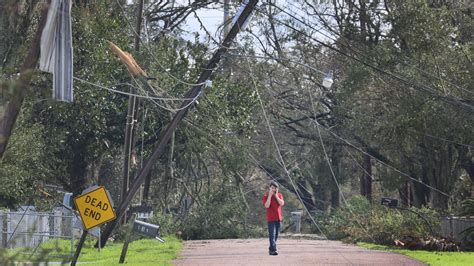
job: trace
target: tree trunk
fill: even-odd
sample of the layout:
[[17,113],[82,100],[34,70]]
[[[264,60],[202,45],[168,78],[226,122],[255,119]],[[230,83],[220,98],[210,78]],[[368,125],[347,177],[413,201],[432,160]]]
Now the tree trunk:
[[297,180],[296,184],[297,183],[298,192],[300,196],[302,201],[306,208],[310,211],[315,209],[315,204],[313,200],[312,195],[308,190],[308,189],[304,181],[302,182],[298,182]]
[[359,0],[360,10],[359,9],[359,14],[360,34],[360,42],[364,44],[368,43],[367,42],[367,28],[368,18],[367,13],[365,0]]
[[[333,164],[334,175],[339,184],[343,183],[342,182],[341,160],[342,155],[341,146],[335,145],[334,144],[332,151],[332,156],[331,160]],[[332,208],[338,208],[340,205],[340,192],[338,186],[339,185],[335,183],[335,180],[330,193],[331,207]]]
[[15,89],[9,101],[6,106],[4,114],[0,123],[0,158],[2,158],[5,151],[15,123],[18,116],[28,88],[32,75],[32,71],[36,65],[39,58],[40,48],[40,40],[47,18],[48,8],[44,8],[41,13],[41,17],[35,34],[32,41],[31,45],[20,72],[19,85]]
[[3,40],[0,43],[0,68],[10,67],[14,67],[17,62],[19,55],[21,55],[21,49],[18,48],[27,37],[27,33],[33,18],[33,14],[37,5],[36,1],[31,1],[21,4],[17,1],[9,0],[0,0],[0,40]]
[[81,194],[84,189],[86,188],[86,184],[88,179],[87,174],[87,166],[84,162],[80,163],[79,160],[71,167],[73,168],[69,171],[72,175],[71,176],[71,187],[72,189],[73,197],[75,197]]
[[151,181],[151,173],[149,173],[146,178],[145,181],[144,185],[143,192],[142,204],[148,202],[149,198],[150,187]]
[[372,170],[371,157],[368,155],[364,155],[364,159],[363,166],[365,171],[360,179],[360,191],[361,195],[366,197],[369,202],[372,202]]
[[[432,168],[430,176],[432,182],[430,182],[434,187],[442,191],[448,191],[447,182],[448,184],[449,175],[446,168],[448,167],[449,162],[444,162],[438,161],[438,164]],[[447,197],[439,192],[431,189],[429,195],[430,206],[435,209],[442,210],[448,210],[448,197]]]
[[474,183],[474,162],[473,157],[470,152],[468,147],[463,146],[458,148],[459,158],[460,167],[461,167],[465,170],[469,177],[472,183]]
[[316,210],[325,211],[327,210],[328,205],[326,200],[325,191],[322,185],[320,184],[315,184],[313,185],[312,186],[313,192],[315,199],[315,208]]
[[430,195],[430,204],[432,208],[439,210],[447,210],[448,208],[448,198],[445,196],[437,192],[431,192]]
[[402,206],[406,207],[410,207],[412,203],[412,197],[410,181],[408,180],[406,180],[403,184],[401,188],[399,188],[399,194],[401,201]]
[[[412,199],[413,199],[412,203],[415,207],[420,208],[423,206],[427,206],[429,193],[429,189],[424,185],[419,183],[412,180],[410,180],[410,182],[412,190]],[[427,173],[426,169],[427,168],[422,166],[421,171],[421,181],[425,184],[429,182],[427,177]],[[410,167],[410,176],[416,179],[418,175],[415,172],[413,167]]]
[[440,144],[426,140],[423,145],[424,157],[424,166],[427,167],[427,177],[428,177],[430,186],[434,187],[435,189],[430,188],[429,198],[430,206],[436,209],[443,210],[447,210],[449,197],[442,193],[450,193],[454,184],[455,179],[458,174],[457,167],[457,159],[454,153],[454,150],[450,144]]
[[340,194],[339,189],[335,188],[337,189],[333,189],[333,191],[331,193],[331,206],[334,210],[335,209],[339,207],[340,207]]

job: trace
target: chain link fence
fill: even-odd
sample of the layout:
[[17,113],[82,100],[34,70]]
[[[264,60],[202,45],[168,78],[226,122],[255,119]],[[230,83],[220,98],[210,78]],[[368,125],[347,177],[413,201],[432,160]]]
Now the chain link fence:
[[[39,212],[35,211],[34,207],[26,206],[17,211],[0,211],[0,247],[10,249],[18,249],[19,252],[26,253],[31,253],[31,257],[44,245],[47,243],[49,249],[53,246],[53,253],[59,257],[68,257],[74,255],[74,242],[75,238],[74,233],[74,229],[77,219],[70,211],[64,208],[56,208],[49,212]],[[62,247],[55,250],[54,247]],[[65,243],[69,246],[65,248]]]

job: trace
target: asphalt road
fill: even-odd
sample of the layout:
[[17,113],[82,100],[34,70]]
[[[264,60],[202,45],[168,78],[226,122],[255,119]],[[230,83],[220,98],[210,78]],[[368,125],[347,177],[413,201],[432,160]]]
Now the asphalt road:
[[268,239],[230,239],[222,240],[186,241],[184,248],[177,260],[173,262],[176,265],[255,265],[259,266],[266,265],[381,265],[385,266],[392,265],[426,265],[400,254],[365,249],[352,245],[344,244],[337,241],[293,239],[278,239],[278,256],[268,256]]

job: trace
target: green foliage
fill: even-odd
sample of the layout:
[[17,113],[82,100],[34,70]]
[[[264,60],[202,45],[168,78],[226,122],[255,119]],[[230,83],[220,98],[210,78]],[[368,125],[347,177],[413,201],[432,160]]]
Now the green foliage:
[[11,266],[18,265],[18,261],[28,261],[31,263],[36,264],[42,262],[47,262],[51,261],[52,249],[48,248],[32,249],[28,248],[24,248],[10,249],[0,248],[0,265],[5,266]]
[[[252,210],[246,209],[242,188],[247,176],[259,175],[249,153],[273,171],[272,177],[284,177],[280,162],[276,160],[273,141],[260,117],[261,113],[250,74],[254,76],[285,162],[291,164],[291,175],[300,187],[318,201],[316,208],[326,209],[328,204],[337,205],[337,197],[330,197],[336,190],[332,177],[332,170],[345,191],[355,193],[357,186],[348,186],[347,181],[355,182],[361,173],[357,155],[353,161],[346,156],[339,140],[323,132],[322,137],[334,168],[330,170],[311,119],[316,117],[321,124],[362,149],[378,152],[387,163],[440,190],[452,195],[462,167],[472,163],[473,124],[471,115],[452,105],[442,101],[443,97],[454,97],[465,103],[471,103],[472,65],[472,20],[467,14],[443,5],[436,9],[427,3],[395,1],[381,7],[377,1],[369,1],[366,15],[356,7],[363,2],[351,0],[345,8],[334,5],[342,19],[340,41],[351,45],[347,47],[340,42],[333,45],[363,61],[415,83],[428,86],[429,90],[421,90],[320,47],[310,40],[288,29],[277,28],[276,35],[266,39],[280,43],[284,51],[278,51],[279,56],[326,71],[332,69],[335,74],[335,85],[330,89],[321,88],[319,75],[305,67],[282,60],[269,60],[228,58],[232,75],[217,69],[212,78],[213,86],[205,89],[174,135],[172,148],[168,145],[152,170],[151,198],[157,209],[180,206],[183,198],[191,194],[195,202],[190,211],[177,215],[156,213],[153,221],[161,225],[163,234],[174,234],[181,230],[185,238],[218,238],[244,236],[262,232],[247,224],[244,217]],[[89,181],[106,183],[108,187],[119,187],[123,139],[128,97],[75,81],[75,102],[70,104],[50,101],[51,75],[43,73],[33,79],[32,90],[24,105],[8,150],[0,166],[0,205],[9,206],[30,200],[37,185],[43,182],[60,184],[68,191],[79,192]],[[111,1],[87,1],[73,7],[74,57],[74,75],[85,80],[124,91],[130,87],[116,84],[130,83],[137,85],[123,65],[107,47],[108,39],[131,54],[133,36],[123,14],[110,6]],[[153,80],[155,90],[139,85],[138,94],[150,93],[155,96],[181,98],[192,86],[181,81],[194,82],[213,51],[211,46],[183,40],[180,36],[160,33],[159,37],[141,45],[140,52],[132,52],[137,61]],[[401,234],[424,235],[427,230],[422,220],[412,213],[374,206],[359,198],[354,198],[349,205],[327,217],[322,217],[329,235],[334,238],[373,239],[383,244]],[[173,114],[163,107],[179,108],[179,101],[146,101],[147,119],[143,122],[140,110],[137,139],[143,137],[144,150],[137,155],[145,159]],[[447,200],[418,184],[412,184],[416,204],[447,208]],[[407,179],[376,163],[374,175],[384,189],[397,190]],[[14,82],[3,82],[18,67],[9,63],[9,72],[2,72],[1,91],[6,97],[15,86]],[[253,54],[252,50],[272,54],[271,45],[263,50],[254,45],[252,36],[244,49],[232,49],[232,53]],[[362,24],[371,25],[370,38],[363,36]],[[25,41],[17,53],[23,55],[27,45]],[[269,21],[265,21],[262,27],[267,35]],[[119,196],[119,188],[111,194]]]
[[1,265],[9,266],[14,265],[15,265],[16,256],[14,255],[9,255],[8,249],[0,248],[0,261]]
[[180,234],[180,224],[177,216],[173,214],[168,213],[164,213],[158,212],[159,213],[154,213],[153,217],[151,218],[149,222],[153,224],[156,224],[160,226],[160,234],[164,236],[172,235],[176,235],[179,236]]
[[[33,155],[36,160],[41,160],[35,165],[43,167],[35,173],[45,175],[48,183],[62,184],[67,191],[78,193],[90,182],[97,183],[92,179],[103,161],[110,158],[114,153],[116,145],[123,142],[123,126],[125,122],[126,97],[119,96],[102,89],[86,85],[77,80],[73,81],[75,98],[73,103],[63,103],[50,100],[51,74],[42,73],[40,77],[33,82],[37,89],[26,100],[23,106],[23,114],[25,123],[17,125],[17,129],[32,133],[33,138],[29,145],[33,146],[42,144],[44,148]],[[96,83],[107,85],[126,74],[121,65],[109,51],[106,41],[110,40],[120,45],[125,45],[123,28],[125,24],[116,17],[110,15],[110,10],[106,3],[96,2],[85,7],[75,6],[73,10],[74,76]],[[15,154],[16,158],[25,158],[30,153],[26,150],[21,153]],[[38,102],[37,98],[47,98]],[[40,130],[30,131],[36,128]]]
[[[460,2],[454,6],[439,3],[439,8],[425,1],[402,1],[386,3],[391,11],[379,16],[374,13],[369,15],[368,19],[373,22],[382,21],[387,24],[387,36],[380,36],[382,41],[366,43],[367,48],[366,56],[354,55],[389,73],[394,73],[408,82],[400,82],[395,78],[354,62],[342,67],[338,98],[340,104],[344,133],[355,138],[362,147],[367,146],[383,155],[387,163],[436,188],[453,195],[455,185],[461,174],[460,169],[472,162],[472,156],[462,156],[464,147],[456,143],[471,145],[473,139],[472,114],[462,106],[461,102],[472,102],[472,89],[463,85],[473,83],[468,68],[472,68],[472,48],[472,34],[464,33],[465,29],[473,26],[472,19],[462,11],[468,6]],[[439,209],[448,209],[448,198],[436,193],[430,193],[428,188],[421,186],[412,186],[414,196],[418,205],[427,205]],[[399,189],[405,179],[387,170],[382,176],[384,188]],[[359,45],[365,44],[350,36]],[[446,99],[459,99],[449,103]],[[352,34],[359,34],[355,28]],[[358,22],[346,21],[353,24]]]
[[[327,216],[317,217],[322,222],[323,230],[330,239],[341,239],[352,242],[362,241],[383,244],[391,244],[394,240],[402,238],[403,236],[424,237],[431,234],[429,227],[424,220],[414,213],[405,210],[389,209],[380,205],[371,204],[363,197],[359,196],[355,196],[348,201],[348,205],[339,209]],[[431,224],[433,228],[436,228],[438,221],[436,212],[425,208],[420,209],[412,208],[411,210],[418,213],[427,219]]]
[[474,260],[474,252],[437,252],[418,250],[414,251],[414,250],[401,249],[368,243],[358,243],[359,246],[370,249],[383,251],[400,253],[433,266],[452,266],[471,265]]
[[[2,185],[0,188],[0,206],[5,206],[13,209],[18,203],[31,204],[40,197],[35,197],[37,193],[36,188],[42,181],[46,180],[51,171],[45,165],[45,158],[41,156],[47,145],[37,137],[42,134],[43,127],[40,125],[26,126],[23,117],[20,117],[11,139],[6,153],[0,166],[0,182]],[[35,202],[40,204],[40,201]]]
[[[126,98],[112,94],[107,91],[84,85],[76,80],[74,84],[75,102],[68,104],[51,100],[51,74],[34,72],[35,75],[32,82],[33,89],[26,98],[20,115],[16,124],[7,150],[0,166],[0,181],[3,185],[0,189],[0,206],[7,206],[11,208],[18,202],[32,204],[38,205],[39,197],[35,198],[36,188],[44,183],[63,185],[67,191],[78,192],[87,184],[81,182],[91,170],[105,158],[113,153],[115,143],[122,143],[125,103]],[[119,78],[126,74],[121,65],[108,50],[106,41],[110,40],[120,45],[126,45],[125,31],[123,33],[124,21],[115,16],[111,16],[107,0],[88,4],[87,7],[73,6],[73,19],[74,76],[97,83],[108,84],[111,78]],[[2,82],[2,87],[7,86]]]
[[[130,242],[126,258],[126,263],[133,265],[171,265],[171,261],[176,258],[182,248],[182,242],[175,237],[164,237],[165,243],[162,243],[154,239],[143,239]],[[120,265],[118,263],[123,245],[121,242],[110,242],[103,248],[100,251],[94,247],[96,239],[90,238],[86,240],[78,260],[78,264],[84,262],[91,265]],[[64,264],[71,260],[70,254],[71,242],[67,240],[51,240],[42,244],[38,250],[38,254],[47,251],[49,256],[33,258],[35,262],[57,261],[62,259]],[[14,259],[19,262],[26,261],[33,261],[27,255],[23,255],[17,250],[10,250],[10,253],[16,253],[21,254]],[[77,245],[78,241],[77,239],[74,244]]]
[[230,185],[223,185],[219,190],[211,192],[210,198],[201,198],[200,203],[195,203],[193,208],[187,214],[167,214],[155,213],[150,222],[160,225],[160,230],[163,235],[176,235],[180,236],[184,239],[219,239],[263,236],[263,232],[261,227],[252,225],[246,223],[247,210],[245,205],[241,199],[241,195]]
[[183,235],[183,239],[206,239],[229,238],[237,238],[245,234],[244,229],[245,205],[240,201],[238,192],[230,186],[223,186],[220,190],[213,193],[210,198],[201,203],[201,205],[187,215],[182,222]]
[[474,198],[470,198],[465,200],[461,203],[461,210],[459,211],[459,215],[472,216],[474,216]]

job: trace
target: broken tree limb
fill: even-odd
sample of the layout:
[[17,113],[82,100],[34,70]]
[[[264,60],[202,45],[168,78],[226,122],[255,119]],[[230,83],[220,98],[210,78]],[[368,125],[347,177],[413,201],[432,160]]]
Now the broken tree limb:
[[119,57],[120,61],[121,61],[126,65],[127,69],[131,72],[133,76],[138,77],[140,76],[147,77],[147,75],[145,71],[141,68],[131,54],[122,50],[116,45],[108,40],[109,46],[109,47],[112,51],[115,54]]

